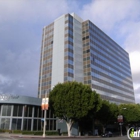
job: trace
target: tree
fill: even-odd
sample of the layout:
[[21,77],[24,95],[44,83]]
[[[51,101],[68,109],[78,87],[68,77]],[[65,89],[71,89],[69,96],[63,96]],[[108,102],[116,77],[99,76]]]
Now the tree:
[[81,130],[90,131],[92,130],[94,135],[95,127],[94,129],[95,124],[96,114],[100,109],[102,105],[102,99],[101,99],[99,94],[96,93],[96,91],[93,91],[92,93],[94,97],[95,100],[94,100],[93,104],[94,108],[89,111],[87,115],[79,120],[78,119],[79,126]]
[[122,116],[123,115],[125,126],[126,124],[126,129],[128,129],[128,124],[131,124],[140,122],[140,104],[120,104],[119,107],[119,112]]
[[96,117],[102,124],[103,126],[103,132],[106,130],[104,129],[106,125],[110,123],[114,123],[117,119],[118,111],[118,105],[117,105],[114,103],[110,103],[109,101],[103,100],[102,101],[102,105],[101,109],[97,112]]
[[65,120],[67,125],[68,132],[68,136],[72,135],[70,134],[73,123],[86,116],[90,110],[97,106],[96,101],[95,95],[92,91],[89,85],[85,85],[81,83],[73,82],[67,82],[65,83],[60,83],[56,85],[50,93],[49,98],[49,103],[50,107],[53,111],[55,115],[56,116],[60,118]]

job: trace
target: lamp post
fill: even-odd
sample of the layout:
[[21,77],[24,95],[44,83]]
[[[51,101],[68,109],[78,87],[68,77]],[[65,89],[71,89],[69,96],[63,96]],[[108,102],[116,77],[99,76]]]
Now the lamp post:
[[122,133],[122,123],[120,123],[120,126],[121,136],[123,136]]
[[[122,131],[123,119],[123,115],[118,115],[118,120],[120,127],[120,132],[121,136],[123,136]],[[123,108],[120,110],[124,110],[128,108]]]
[[117,117],[120,127],[120,131],[122,137],[122,129],[123,117],[122,115],[118,115],[118,119]]
[[45,133],[46,129],[46,110],[44,110],[44,122],[43,133],[43,137],[47,136],[46,135]]

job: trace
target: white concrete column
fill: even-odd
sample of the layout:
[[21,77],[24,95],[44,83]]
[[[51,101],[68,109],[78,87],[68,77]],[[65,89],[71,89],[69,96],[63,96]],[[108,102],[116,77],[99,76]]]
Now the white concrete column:
[[33,107],[32,110],[32,116],[31,127],[31,131],[33,131],[34,118],[34,111],[35,107]]
[[12,119],[13,115],[14,105],[11,105],[11,112],[10,121],[9,130],[12,130]]

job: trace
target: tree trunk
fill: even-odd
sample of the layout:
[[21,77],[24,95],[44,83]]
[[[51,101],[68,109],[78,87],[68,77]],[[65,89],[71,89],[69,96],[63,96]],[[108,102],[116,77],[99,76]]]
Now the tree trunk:
[[71,136],[71,132],[72,124],[73,124],[71,120],[70,120],[66,122],[68,134],[69,138]]
[[105,133],[105,126],[103,124],[103,133]]
[[81,136],[81,130],[79,126],[78,127],[79,136]]
[[125,127],[126,129],[126,133],[128,131],[129,127],[127,124]]
[[93,135],[95,135],[95,126],[94,119],[92,119],[92,127]]
[[79,131],[79,136],[81,136],[81,131]]

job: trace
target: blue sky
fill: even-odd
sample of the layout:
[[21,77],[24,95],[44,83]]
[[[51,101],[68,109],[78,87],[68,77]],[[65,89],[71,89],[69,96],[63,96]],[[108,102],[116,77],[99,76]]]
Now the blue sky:
[[0,93],[9,93],[23,95],[37,96],[38,79],[39,69],[39,64],[41,43],[42,29],[45,26],[53,22],[55,19],[63,14],[75,12],[78,15],[85,20],[89,19],[107,34],[121,46],[129,53],[133,78],[135,93],[135,98],[137,103],[140,103],[140,38],[140,0],[1,0],[0,3],[0,68]]

